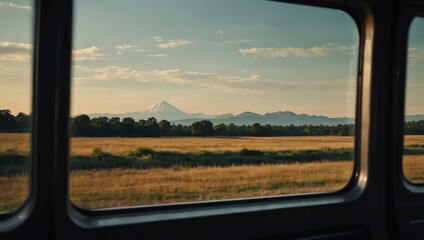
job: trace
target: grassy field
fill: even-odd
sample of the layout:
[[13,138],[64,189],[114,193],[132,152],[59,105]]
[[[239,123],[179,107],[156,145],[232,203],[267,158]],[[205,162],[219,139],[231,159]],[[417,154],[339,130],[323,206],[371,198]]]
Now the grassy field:
[[[138,148],[149,148],[158,151],[185,152],[207,151],[214,152],[237,151],[243,148],[254,149],[265,151],[292,150],[317,150],[325,148],[353,148],[353,137],[323,136],[318,137],[218,137],[206,137],[202,138],[194,137],[172,137],[150,138],[71,138],[71,155],[78,155],[87,156],[91,155],[94,148],[100,148],[105,152],[112,153],[118,155],[126,155],[130,152]],[[29,150],[29,134],[15,133],[0,133],[0,152],[15,150],[20,153],[28,154]]]
[[310,192],[325,192],[334,191],[342,188],[350,177],[352,168],[351,162],[327,162],[323,163],[312,163],[287,165],[283,164],[275,165],[251,166],[216,167],[205,167],[191,168],[177,167],[169,169],[148,169],[144,170],[122,169],[73,171],[71,175],[70,194],[72,202],[84,208],[104,208],[109,207],[182,202],[203,201],[208,200],[266,196]]
[[[350,178],[353,167],[352,157],[353,137],[318,136],[320,137],[235,137],[221,138],[217,137],[205,138],[185,137],[147,138],[75,138],[71,140],[70,198],[75,204],[84,208],[100,208],[152,204],[200,201],[218,199],[227,199],[313,192],[331,192],[342,188]],[[25,198],[27,190],[27,177],[20,171],[7,174],[0,174],[0,211],[8,211],[17,207]],[[406,177],[415,182],[424,182],[424,145],[424,136],[407,136],[405,145],[410,152],[405,156],[404,169]],[[0,153],[24,155],[29,153],[29,134],[0,134]]]

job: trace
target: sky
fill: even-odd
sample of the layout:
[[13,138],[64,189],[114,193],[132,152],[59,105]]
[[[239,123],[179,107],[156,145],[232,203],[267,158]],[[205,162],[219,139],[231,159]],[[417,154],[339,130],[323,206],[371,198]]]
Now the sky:
[[[353,117],[355,113],[356,85],[359,37],[357,27],[352,18],[343,11],[257,0],[167,0],[122,1],[100,0],[75,0],[74,5],[74,16],[71,114],[107,112],[116,113],[142,111],[147,107],[163,100],[188,113],[202,112],[208,114],[238,113],[251,111],[263,114],[269,112],[282,111],[339,117]],[[33,9],[29,0],[0,1],[0,105],[0,109],[9,108],[14,113],[30,111],[32,28]],[[409,55],[415,57],[407,75],[417,80],[424,72],[418,66],[424,59],[423,42],[413,40]],[[420,103],[409,109],[411,113],[424,113]]]
[[406,95],[405,112],[407,115],[418,114],[424,114],[424,70],[423,66],[424,62],[424,18],[415,18],[412,22],[410,27],[409,34],[408,47],[409,45],[408,54],[408,58],[406,82]]

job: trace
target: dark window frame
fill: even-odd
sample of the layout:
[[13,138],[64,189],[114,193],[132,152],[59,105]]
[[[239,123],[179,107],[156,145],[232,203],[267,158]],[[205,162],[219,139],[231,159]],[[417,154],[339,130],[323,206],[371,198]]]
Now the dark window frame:
[[[374,239],[396,239],[399,235],[396,215],[400,205],[396,195],[400,189],[405,190],[405,186],[400,185],[402,178],[399,174],[399,161],[401,146],[395,137],[399,135],[400,118],[403,108],[397,105],[401,98],[398,94],[399,75],[387,70],[396,65],[390,59],[397,51],[391,47],[397,46],[394,42],[397,33],[392,30],[397,18],[393,13],[397,6],[396,0],[324,0],[319,2],[312,0],[290,0],[286,2],[342,9],[357,22],[360,38],[360,49],[358,69],[358,104],[356,144],[357,149],[354,179],[347,188],[335,193],[311,194],[265,198],[260,200],[220,201],[207,205],[200,203],[174,209],[159,207],[139,207],[99,211],[82,211],[71,204],[66,190],[68,185],[67,168],[68,148],[69,102],[72,17],[72,0],[37,0],[36,7],[34,58],[33,116],[31,191],[28,200],[15,212],[0,216],[0,239],[24,239],[29,236],[33,239],[124,239],[155,238],[208,239],[223,237],[234,239],[292,237],[325,233],[352,232]],[[414,194],[415,198],[422,198],[424,194]],[[390,103],[398,108],[392,112]]]
[[[412,23],[415,18],[422,18],[424,21],[424,12],[418,8],[406,7],[408,10],[405,9],[404,16],[401,21],[399,30],[403,37],[399,37],[400,46],[399,57],[397,61],[399,71],[398,72],[398,79],[399,89],[398,96],[399,102],[397,103],[399,110],[405,119],[406,96],[407,76],[408,55],[409,41],[410,28]],[[405,176],[403,166],[403,152],[401,157],[402,161],[402,169],[401,173],[403,181],[403,186],[411,192],[419,194],[420,193],[424,193],[424,183],[415,183],[411,181]],[[399,121],[402,126],[402,132],[401,137],[397,138],[402,141],[402,151],[404,147],[404,140],[405,136],[403,131],[404,127],[404,118],[402,122],[398,119],[395,119]],[[395,154],[399,154],[396,151]]]

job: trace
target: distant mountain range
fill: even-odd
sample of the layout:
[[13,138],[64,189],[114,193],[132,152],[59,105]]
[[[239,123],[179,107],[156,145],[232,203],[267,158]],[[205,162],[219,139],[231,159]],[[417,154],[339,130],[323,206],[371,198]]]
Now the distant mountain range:
[[[147,119],[154,116],[158,121],[165,119],[175,124],[190,125],[195,121],[206,120],[211,121],[214,125],[223,123],[226,124],[234,123],[236,125],[251,125],[255,123],[258,123],[262,125],[268,124],[273,125],[280,125],[284,126],[293,124],[294,125],[327,125],[350,124],[354,124],[354,118],[341,117],[339,118],[333,118],[322,116],[302,114],[298,114],[288,111],[281,111],[263,114],[263,115],[252,112],[244,112],[236,115],[229,113],[218,115],[209,115],[202,113],[186,113],[165,101],[162,101],[149,107],[143,111],[122,113],[118,114],[104,113],[99,113],[87,114],[90,118],[102,116],[110,117],[119,117],[122,119],[126,117],[132,117],[137,121],[140,119]],[[406,117],[406,121],[414,121],[424,119],[424,115],[411,115]]]
[[140,119],[147,119],[151,117],[155,118],[159,121],[163,119],[170,121],[193,118],[196,119],[208,119],[216,116],[199,113],[186,113],[175,107],[166,101],[162,101],[149,107],[143,111],[135,112],[131,112],[115,114],[107,113],[99,113],[87,114],[90,118],[95,117],[101,116],[105,116],[109,118],[114,117],[120,117],[121,119],[127,117],[132,117],[137,121]]

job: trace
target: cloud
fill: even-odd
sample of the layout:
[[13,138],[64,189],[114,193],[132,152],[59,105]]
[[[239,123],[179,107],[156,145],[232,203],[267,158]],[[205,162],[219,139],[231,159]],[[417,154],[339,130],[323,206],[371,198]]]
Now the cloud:
[[150,57],[154,57],[158,58],[167,56],[169,54],[151,54],[147,55]]
[[29,61],[31,56],[31,52],[32,46],[31,44],[23,43],[17,43],[5,41],[0,41],[0,60],[11,61]]
[[0,8],[12,8],[26,10],[30,10],[33,8],[29,5],[20,5],[12,2],[2,1],[0,3]]
[[74,50],[72,52],[74,61],[75,60],[91,60],[104,59],[106,56],[103,49],[101,49],[95,46],[92,46],[92,47]]
[[185,46],[189,46],[193,44],[193,41],[186,40],[182,39],[175,39],[173,40],[169,40],[165,43],[161,43],[157,46],[160,48],[176,48]]
[[137,47],[136,45],[124,44],[122,45],[118,45],[116,48],[121,51],[125,51],[125,50],[133,48],[137,48]]
[[74,80],[80,83],[95,81],[112,81],[123,80],[132,82],[147,83],[155,85],[160,84],[165,84],[168,86],[172,86],[171,84],[183,86],[188,89],[198,88],[212,90],[234,93],[246,94],[257,93],[264,93],[278,95],[283,92],[289,94],[303,94],[339,92],[343,95],[348,87],[350,82],[355,82],[354,78],[350,79],[322,80],[288,81],[280,79],[267,79],[257,74],[247,74],[237,75],[210,72],[186,71],[180,69],[150,70],[141,70],[128,67],[115,66],[111,66],[100,68],[88,68],[80,66],[74,66]]
[[273,58],[278,57],[284,58],[289,57],[306,57],[321,56],[325,56],[345,54],[349,54],[353,53],[356,47],[352,46],[338,46],[330,44],[328,45],[324,45],[319,47],[307,48],[295,48],[291,47],[287,48],[255,48],[239,49],[239,52],[244,55],[249,54],[258,56],[273,57]]
[[189,88],[202,86],[211,89],[234,92],[235,91],[253,91],[258,92],[270,87],[263,87],[264,83],[270,80],[263,79],[257,74],[246,76],[235,76],[226,74],[192,71],[185,71],[178,69],[157,70],[159,69],[146,71],[134,69],[129,67],[113,66],[109,66],[101,68],[89,68],[78,65],[74,67],[74,80],[80,83],[84,81],[111,81],[122,80],[142,82],[177,84],[179,85],[186,84]]
[[158,45],[159,48],[176,48],[185,46],[189,46],[193,44],[194,42],[189,40],[181,39],[174,39],[165,41],[162,37],[158,36],[154,36],[153,39]]
[[157,42],[158,43],[164,42],[163,41],[163,40],[160,36],[156,36],[152,38]]
[[78,73],[82,73],[83,72],[88,73],[92,73],[92,75],[88,77],[78,77],[75,79],[80,80],[103,80],[124,79],[139,79],[142,73],[143,72],[135,70],[128,67],[113,66],[109,66],[101,68],[89,68],[78,65],[77,65],[72,68]]
[[408,59],[412,62],[414,63],[419,61],[423,61],[424,59],[424,49],[422,48],[409,48],[408,51]]
[[136,52],[144,52],[144,50],[142,49],[138,49],[138,46],[137,45],[123,44],[124,45],[120,45],[116,46],[117,52],[117,54],[124,54],[122,53],[128,50],[131,49]]

